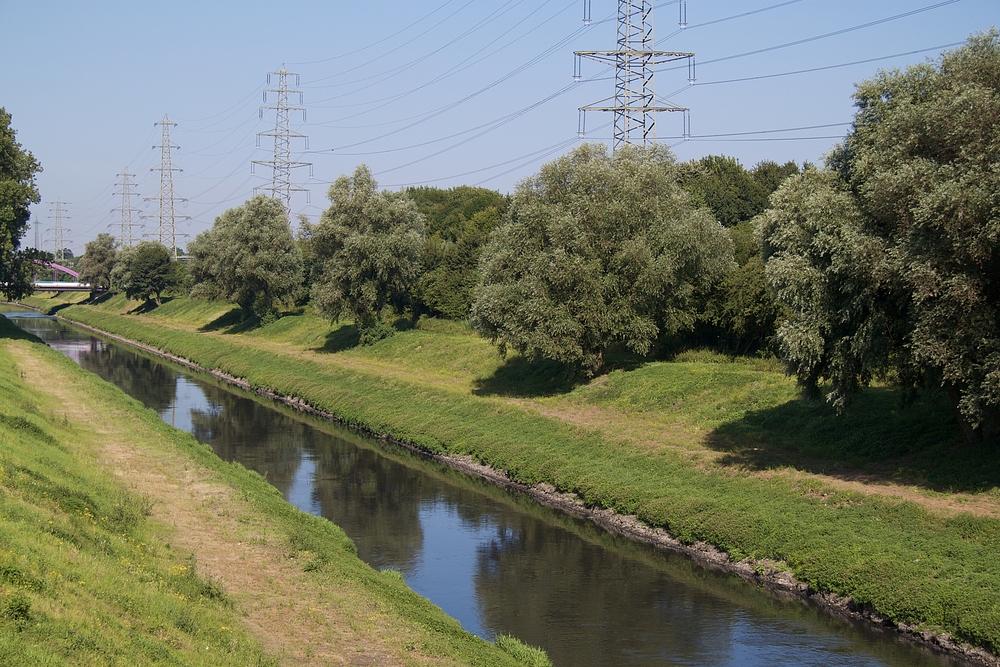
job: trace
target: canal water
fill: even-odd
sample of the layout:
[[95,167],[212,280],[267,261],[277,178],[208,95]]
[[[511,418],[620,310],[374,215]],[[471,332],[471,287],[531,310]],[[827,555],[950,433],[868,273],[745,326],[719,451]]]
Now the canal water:
[[505,632],[546,649],[556,667],[630,667],[670,665],[753,667],[915,667],[966,664],[904,643],[896,634],[833,618],[798,599],[783,600],[737,578],[705,570],[686,558],[607,534],[590,524],[397,448],[227,386],[213,379],[51,319],[14,317],[15,322],[151,408],[165,420],[210,445],[219,456],[259,472],[295,506],[335,522],[356,542],[360,557],[375,568],[397,568],[414,590],[436,603],[471,632],[488,639]]

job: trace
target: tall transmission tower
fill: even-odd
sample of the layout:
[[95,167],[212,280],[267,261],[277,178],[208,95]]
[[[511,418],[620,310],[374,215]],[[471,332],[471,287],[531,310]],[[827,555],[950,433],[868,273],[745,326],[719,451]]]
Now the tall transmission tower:
[[171,248],[174,259],[177,259],[177,245],[176,240],[178,235],[176,227],[178,221],[189,219],[189,216],[178,215],[176,208],[176,203],[188,200],[176,197],[173,182],[173,173],[183,171],[172,164],[172,151],[180,147],[170,142],[170,127],[177,125],[170,122],[165,114],[163,120],[153,124],[162,126],[162,134],[161,143],[152,147],[161,149],[161,167],[149,169],[160,172],[160,183],[157,197],[144,198],[145,201],[158,201],[158,210],[156,216],[142,216],[146,218],[156,218],[158,222],[157,237],[160,243]]
[[129,180],[132,175],[126,169],[117,176],[121,178],[121,183],[116,184],[122,191],[113,193],[122,197],[121,206],[112,210],[113,213],[117,211],[121,213],[119,243],[123,247],[132,247],[135,241],[133,213],[140,213],[140,210],[132,206],[132,197],[138,195],[132,189],[135,184]]
[[57,261],[65,261],[65,255],[64,226],[63,221],[70,219],[65,213],[63,208],[67,203],[57,199],[54,203],[54,209],[50,209],[53,214],[50,219],[54,221],[54,226],[48,230],[53,233],[53,245],[54,243],[53,255]]
[[[269,160],[252,160],[251,172],[256,164],[268,167],[273,171],[271,185],[255,187],[254,191],[269,192],[272,197],[281,199],[287,212],[291,211],[290,205],[292,192],[305,192],[309,202],[309,189],[292,185],[291,178],[291,169],[311,165],[307,162],[295,161],[291,160],[291,139],[303,139],[308,151],[308,136],[290,130],[290,120],[292,112],[301,111],[304,122],[307,113],[302,106],[294,107],[289,105],[289,96],[298,94],[300,106],[303,100],[301,91],[289,88],[288,81],[289,77],[295,77],[295,85],[299,86],[299,75],[287,71],[283,65],[279,71],[267,73],[267,81],[270,86],[273,77],[277,77],[277,87],[263,90],[263,99],[265,104],[260,107],[259,115],[262,119],[266,109],[275,111],[275,126],[273,131],[257,133],[257,146],[260,147],[260,137],[273,137],[273,158]],[[276,95],[275,103],[270,105],[266,104],[269,92]]]
[[[582,80],[582,62],[584,58],[615,66],[616,91],[613,96],[579,109],[578,133],[582,138],[586,134],[586,111],[611,111],[614,115],[613,151],[626,144],[652,145],[656,138],[655,120],[657,112],[682,112],[684,121],[684,138],[690,137],[690,120],[689,109],[678,106],[657,96],[654,89],[654,71],[656,66],[680,60],[688,60],[689,84],[694,82],[694,53],[660,51],[654,50],[653,15],[653,0],[618,0],[617,49],[612,51],[575,51],[574,81]],[[680,0],[680,28],[686,27],[686,0]],[[590,24],[590,0],[584,0],[584,24]]]

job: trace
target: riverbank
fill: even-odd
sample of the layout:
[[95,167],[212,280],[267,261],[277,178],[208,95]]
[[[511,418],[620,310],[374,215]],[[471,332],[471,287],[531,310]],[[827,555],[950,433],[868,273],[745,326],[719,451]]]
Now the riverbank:
[[163,423],[159,416],[0,318],[0,648],[3,664],[102,664],[279,665],[376,664],[417,665],[498,665],[543,664],[516,660],[505,651],[462,630],[458,623],[409,589],[398,574],[376,572],[360,561],[349,538],[330,522],[296,510],[257,474],[224,462],[190,436]]
[[[447,323],[431,323],[367,349],[351,348],[348,332],[308,316],[290,317],[264,328],[234,334],[224,305],[177,300],[142,316],[114,314],[131,306],[111,300],[99,306],[64,308],[59,313],[213,368],[387,437],[433,452],[468,457],[509,473],[515,482],[554,494],[575,493],[589,510],[608,507],[675,536],[683,548],[702,550],[701,543],[718,545],[729,556],[704,550],[723,565],[791,581],[789,573],[811,590],[837,594],[847,608],[931,637],[948,635],[989,649],[998,645],[997,493],[974,479],[963,493],[943,493],[930,483],[901,483],[879,471],[874,452],[890,450],[898,440],[941,439],[948,427],[934,421],[936,406],[930,402],[905,415],[891,396],[875,396],[869,426],[856,420],[831,422],[815,407],[794,402],[794,387],[767,361],[730,362],[705,356],[620,370],[602,378],[550,393],[511,389],[518,361],[501,364],[482,342]],[[872,467],[854,466],[869,478],[861,482],[844,461],[826,459],[826,474],[811,471],[819,457],[805,445],[783,442],[784,453],[767,439],[789,434],[766,429],[770,421],[798,419],[831,442],[837,427],[854,429],[843,449],[865,442]],[[763,456],[798,454],[806,464],[765,467],[753,449]],[[723,439],[750,434],[753,448],[722,447]],[[912,468],[922,460],[912,453],[905,462]],[[903,430],[894,442],[885,430]]]

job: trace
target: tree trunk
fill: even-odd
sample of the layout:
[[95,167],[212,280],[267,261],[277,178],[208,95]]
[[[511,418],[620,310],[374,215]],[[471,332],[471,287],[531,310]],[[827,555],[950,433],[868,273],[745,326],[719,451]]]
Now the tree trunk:
[[997,435],[997,430],[988,418],[983,422],[976,426],[972,425],[960,409],[959,405],[962,395],[961,389],[957,384],[949,383],[946,387],[947,392],[967,444],[979,444],[990,440]]

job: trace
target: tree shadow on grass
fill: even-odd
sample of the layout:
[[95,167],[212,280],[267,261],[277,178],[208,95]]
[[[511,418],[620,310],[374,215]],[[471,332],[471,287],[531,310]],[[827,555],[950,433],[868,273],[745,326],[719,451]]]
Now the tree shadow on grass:
[[242,325],[245,321],[243,312],[241,308],[237,307],[224,313],[215,319],[199,328],[199,332],[212,332],[225,329],[232,333],[231,328]]
[[88,299],[85,303],[89,305],[100,305],[108,301],[116,296],[113,292],[106,291],[99,294]]
[[143,302],[128,312],[128,314],[135,314],[139,315],[143,314],[147,314],[155,310],[159,307],[173,300],[176,297],[161,297],[160,304],[157,304],[155,300],[150,299]]
[[353,324],[343,324],[326,335],[324,344],[312,350],[322,353],[337,353],[360,346],[360,332],[357,326]]
[[900,390],[873,387],[860,394],[842,415],[837,415],[833,407],[821,400],[800,399],[769,409],[749,413],[741,419],[719,426],[708,436],[708,446],[725,454],[720,461],[723,465],[759,470],[787,467],[851,480],[911,484],[934,490],[977,492],[1000,487],[1000,443],[970,445],[965,443],[947,397],[937,391],[923,392],[910,403],[904,403]]
[[[524,356],[516,356],[507,359],[491,376],[476,380],[473,390],[474,394],[482,396],[503,396],[529,398],[555,395],[568,393],[577,387],[591,381],[593,377],[577,364],[567,363],[541,358],[532,359]],[[601,374],[618,369],[633,370],[646,363],[646,359],[630,354],[612,353],[607,356],[606,365]]]

